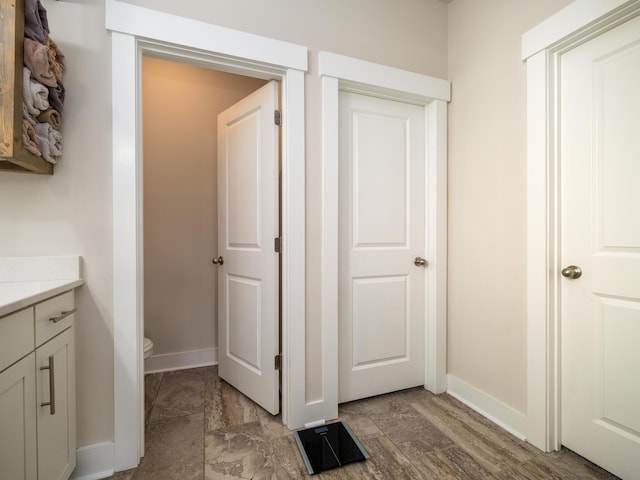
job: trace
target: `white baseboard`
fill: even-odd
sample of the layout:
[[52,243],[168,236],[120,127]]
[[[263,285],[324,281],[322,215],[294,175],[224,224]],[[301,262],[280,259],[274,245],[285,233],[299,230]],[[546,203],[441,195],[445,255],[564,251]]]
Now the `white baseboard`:
[[96,480],[109,477],[114,474],[115,456],[115,447],[113,442],[107,442],[78,448],[76,454],[76,467],[71,476],[71,480]]
[[145,374],[179,370],[198,367],[214,365],[218,364],[218,348],[207,349],[158,355],[153,355],[145,360]]
[[454,397],[506,430],[521,440],[526,440],[526,423],[527,419],[525,415],[482,391],[472,386],[452,375],[448,375],[448,388],[447,393]]

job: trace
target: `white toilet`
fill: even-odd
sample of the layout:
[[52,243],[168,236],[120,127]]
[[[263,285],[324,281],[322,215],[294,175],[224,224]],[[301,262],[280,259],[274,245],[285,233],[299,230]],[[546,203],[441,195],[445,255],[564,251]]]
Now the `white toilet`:
[[148,358],[152,355],[153,351],[153,341],[145,336],[143,345],[144,353],[144,359]]

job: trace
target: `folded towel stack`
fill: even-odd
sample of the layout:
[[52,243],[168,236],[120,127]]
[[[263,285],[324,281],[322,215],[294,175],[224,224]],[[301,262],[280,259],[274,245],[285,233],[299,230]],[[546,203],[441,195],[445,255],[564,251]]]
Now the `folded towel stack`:
[[65,93],[62,79],[65,68],[65,56],[50,36],[47,12],[39,0],[25,0],[24,5],[25,23],[23,87],[23,145],[25,149],[51,163],[56,163],[62,154],[62,136],[59,130],[61,125]]

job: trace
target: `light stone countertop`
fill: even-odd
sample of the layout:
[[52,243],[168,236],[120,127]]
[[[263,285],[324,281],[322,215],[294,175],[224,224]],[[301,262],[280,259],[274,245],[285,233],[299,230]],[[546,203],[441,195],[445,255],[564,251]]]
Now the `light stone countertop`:
[[80,256],[67,256],[65,257],[0,257],[0,317],[4,316],[33,304],[82,285],[83,281],[80,277]]

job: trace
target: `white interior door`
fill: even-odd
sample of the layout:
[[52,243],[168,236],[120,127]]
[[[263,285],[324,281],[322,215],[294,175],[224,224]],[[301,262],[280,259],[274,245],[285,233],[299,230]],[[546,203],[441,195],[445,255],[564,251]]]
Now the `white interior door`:
[[561,285],[562,357],[562,444],[626,479],[640,479],[640,113],[640,16],[562,55],[561,63],[561,199],[562,267],[573,265],[581,268],[582,276],[565,269]]
[[416,265],[415,258],[425,256],[425,116],[424,107],[340,91],[339,106],[339,390],[339,401],[343,402],[424,384],[425,265]]
[[279,413],[279,376],[273,360],[279,351],[278,272],[278,255],[274,250],[274,239],[279,236],[278,219],[279,199],[278,176],[279,165],[278,142],[278,128],[274,122],[274,112],[278,105],[278,83],[273,81],[218,115],[218,138],[219,238],[220,258],[216,258],[220,270],[219,283],[219,376],[273,414]]

